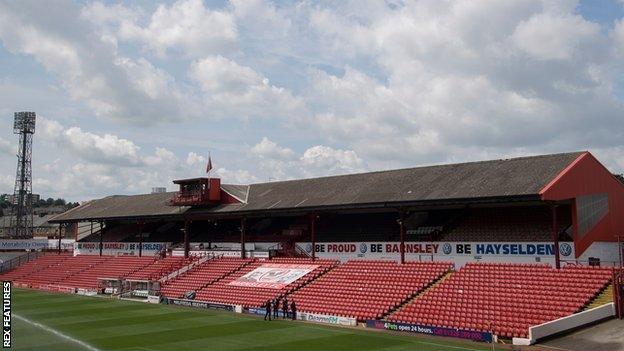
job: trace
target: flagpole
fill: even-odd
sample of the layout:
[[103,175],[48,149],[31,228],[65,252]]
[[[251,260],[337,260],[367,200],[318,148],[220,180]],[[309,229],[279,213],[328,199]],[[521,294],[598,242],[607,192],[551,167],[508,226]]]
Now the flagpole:
[[211,153],[209,150],[209,155],[207,167],[206,172],[208,176],[209,181],[211,177],[212,164],[211,159]]

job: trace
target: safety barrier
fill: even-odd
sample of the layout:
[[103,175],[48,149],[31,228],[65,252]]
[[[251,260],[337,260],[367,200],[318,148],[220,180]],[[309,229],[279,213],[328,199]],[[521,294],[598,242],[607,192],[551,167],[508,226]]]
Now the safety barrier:
[[[590,324],[601,320],[609,318],[615,315],[615,307],[614,303],[609,303],[602,306],[594,308],[538,325],[529,328],[529,342],[532,344],[541,339],[563,332]],[[514,338],[514,341],[519,344],[526,343],[526,339]]]

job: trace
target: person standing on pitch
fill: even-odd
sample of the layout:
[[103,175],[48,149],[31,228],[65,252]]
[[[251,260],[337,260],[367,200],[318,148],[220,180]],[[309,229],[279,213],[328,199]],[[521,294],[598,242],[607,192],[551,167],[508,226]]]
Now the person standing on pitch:
[[296,305],[294,300],[292,300],[290,308],[292,317],[292,320],[296,320]]
[[273,318],[276,319],[278,318],[279,308],[280,304],[279,297],[275,299],[273,305]]
[[284,297],[283,304],[283,317],[284,319],[289,317],[288,310],[289,306],[288,301],[286,297]]
[[266,304],[265,305],[266,310],[264,318],[265,322],[267,319],[268,316],[268,320],[271,321],[271,300],[267,300]]

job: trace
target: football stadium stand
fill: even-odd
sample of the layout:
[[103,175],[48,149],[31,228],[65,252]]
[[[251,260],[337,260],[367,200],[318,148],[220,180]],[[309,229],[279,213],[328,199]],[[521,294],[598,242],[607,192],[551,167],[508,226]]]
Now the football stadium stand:
[[435,287],[389,316],[387,320],[451,328],[460,328],[469,330],[492,331],[497,335],[508,338],[515,337],[527,338],[529,327],[579,312],[594,297],[609,284],[612,273],[611,269],[588,267],[573,267],[556,270],[548,265],[522,264],[470,263],[455,273]]
[[[496,336],[527,344],[544,337],[546,329],[569,330],[610,315],[624,317],[624,273],[612,267],[622,266],[617,235],[624,233],[624,186],[589,151],[556,154],[243,185],[221,184],[219,178],[195,178],[174,181],[181,188],[179,192],[107,197],[94,200],[52,218],[49,222],[60,224],[74,236],[73,255],[60,252],[68,246],[58,245],[58,255],[46,254],[0,275],[2,279],[45,290],[51,284],[83,290],[77,292],[94,294],[100,277],[124,280],[120,285],[109,281],[112,293],[122,298],[144,298],[151,302],[165,301],[189,306],[221,308],[254,313],[270,299],[286,297],[297,302],[298,310],[327,323],[353,325],[364,320],[370,328],[413,328],[453,336],[489,341]],[[24,243],[22,251],[33,250],[37,242]],[[23,243],[0,243],[2,248]],[[53,247],[46,239],[44,247]]]
[[433,283],[451,269],[451,263],[437,262],[407,262],[402,265],[392,261],[366,260],[353,260],[335,268],[317,279],[312,283],[293,293],[289,298],[297,301],[300,311],[322,314],[333,315],[355,318],[361,320],[381,318],[385,314]]
[[310,265],[315,266],[311,271],[298,279],[278,289],[272,288],[265,288],[253,286],[246,286],[234,285],[237,280],[263,266],[267,262],[255,260],[238,271],[220,280],[197,291],[197,300],[240,305],[247,308],[252,307],[261,307],[267,300],[286,295],[295,290],[308,283],[337,265],[339,263],[334,260],[318,260],[312,261],[308,259],[286,258],[276,258],[269,261],[271,264],[284,265]]

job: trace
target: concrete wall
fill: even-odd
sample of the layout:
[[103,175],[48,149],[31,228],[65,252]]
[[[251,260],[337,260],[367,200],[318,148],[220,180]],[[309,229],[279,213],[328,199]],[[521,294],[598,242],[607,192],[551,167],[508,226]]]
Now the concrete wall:
[[613,302],[605,305],[565,317],[529,328],[529,338],[532,343],[549,336],[589,324],[615,315],[615,306]]

